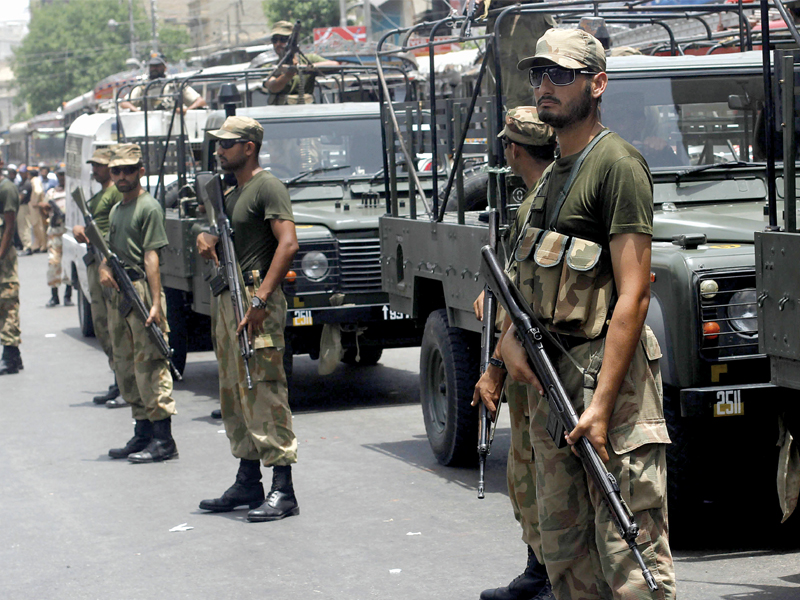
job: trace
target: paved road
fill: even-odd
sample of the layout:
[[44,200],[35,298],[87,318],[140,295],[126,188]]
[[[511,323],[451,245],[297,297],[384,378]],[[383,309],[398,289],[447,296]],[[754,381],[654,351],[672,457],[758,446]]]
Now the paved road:
[[[275,523],[249,524],[241,512],[211,516],[196,509],[199,499],[217,496],[232,482],[237,467],[219,422],[208,418],[215,405],[216,371],[212,353],[190,354],[185,383],[176,386],[177,414],[173,429],[182,457],[166,464],[138,465],[107,459],[107,448],[123,444],[132,434],[132,420],[127,409],[109,410],[90,401],[112,381],[96,341],[80,337],[75,308],[44,309],[49,294],[45,284],[45,256],[21,258],[25,372],[0,379],[0,491],[0,596],[3,600],[280,598],[285,600],[332,599],[476,599],[482,588],[506,583],[522,570],[525,554],[505,491],[503,459],[509,443],[507,422],[501,422],[489,466],[486,500],[475,499],[476,471],[439,467],[428,448],[417,398],[417,350],[387,351],[380,366],[360,369],[341,365],[331,377],[318,377],[315,363],[305,358],[296,359],[295,429],[299,439],[300,461],[293,472],[302,515]],[[800,598],[800,552],[758,549],[675,552],[681,599],[686,600],[724,599],[785,600]],[[194,529],[172,533],[169,529],[185,523]],[[757,519],[743,510],[742,520]]]

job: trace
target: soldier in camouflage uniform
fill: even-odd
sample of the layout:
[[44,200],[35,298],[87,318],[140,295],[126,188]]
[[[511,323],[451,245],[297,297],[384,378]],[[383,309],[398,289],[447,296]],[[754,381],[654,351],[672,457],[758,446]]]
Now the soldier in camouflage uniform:
[[[90,262],[87,266],[88,287],[91,298],[91,314],[95,333],[108,360],[110,369],[114,372],[113,355],[108,320],[110,301],[99,282],[98,268],[101,259],[96,250],[91,247],[83,225],[79,224],[73,227],[73,235],[78,242],[87,244],[87,257]],[[101,186],[101,190],[88,201],[87,207],[103,237],[108,234],[110,211],[123,197],[112,181],[108,164],[113,153],[111,148],[101,148],[96,150],[87,162],[92,166],[92,176]],[[126,401],[112,402],[121,395],[116,380],[109,388],[107,393],[93,398],[94,403],[115,407],[127,406]]]
[[[237,187],[225,198],[225,209],[236,234],[233,239],[237,261],[241,271],[250,305],[241,323],[236,323],[230,289],[223,290],[214,302],[216,349],[219,365],[221,413],[233,455],[241,460],[235,483],[218,498],[200,501],[200,508],[214,512],[228,512],[242,505],[249,505],[248,522],[272,521],[300,513],[292,484],[291,465],[297,461],[297,441],[292,429],[292,417],[288,402],[287,381],[283,366],[284,338],[287,304],[280,286],[298,249],[290,198],[286,187],[269,172],[260,168],[258,160],[264,129],[252,118],[234,116],[227,118],[221,129],[209,133],[217,142],[217,153],[221,168],[236,175]],[[253,389],[248,389],[243,361],[238,348],[238,331],[248,329],[255,353],[249,360]],[[202,257],[219,262],[216,252],[217,236],[204,232],[197,235],[197,248]],[[266,498],[261,480],[260,463],[273,469],[272,487]]]
[[[522,539],[527,545],[528,563],[524,572],[505,587],[486,590],[480,594],[481,600],[544,600],[552,597],[545,567],[537,558],[537,554],[541,555],[538,516],[535,489],[536,478],[532,448],[530,443],[527,392],[525,386],[506,378],[499,351],[495,351],[495,356],[476,386],[473,405],[485,398],[488,408],[494,413],[505,381],[504,393],[508,404],[511,426],[511,443],[507,463],[507,484],[514,514],[523,531]],[[545,169],[553,162],[556,147],[555,134],[552,128],[538,120],[536,108],[532,106],[519,106],[507,112],[504,128],[498,135],[503,144],[506,163],[515,175],[521,176],[528,190],[518,210],[516,221],[512,224],[509,239],[514,239],[530,208],[536,183]],[[483,293],[475,303],[476,318],[483,319]]]
[[[0,359],[0,375],[17,374],[23,367],[19,349],[20,341],[19,296],[19,282],[16,251],[13,245],[14,234],[16,229],[16,218],[19,207],[19,195],[16,185],[0,173],[0,342],[3,346],[3,353]],[[2,158],[0,158],[0,166],[2,166]]]
[[[599,123],[597,105],[608,84],[603,47],[592,35],[580,30],[550,30],[539,40],[535,56],[520,61],[519,68],[528,71],[541,119],[556,129],[561,156],[544,174],[533,198],[532,207],[515,247],[516,283],[543,324],[558,335],[561,348],[547,348],[579,416],[578,427],[564,435],[569,446],[559,449],[546,432],[549,405],[507,318],[499,352],[512,379],[528,384],[530,435],[536,459],[536,484],[543,558],[557,598],[573,599],[640,598],[675,598],[674,568],[668,541],[666,498],[666,446],[669,442],[663,412],[658,342],[644,323],[649,303],[650,252],[653,216],[652,179],[640,152]],[[636,542],[659,587],[650,593],[635,560],[617,531],[600,494],[569,447],[585,435],[620,484],[622,495],[641,531]]]
[[51,288],[51,299],[46,303],[46,307],[54,307],[59,305],[58,289],[61,284],[65,284],[64,300],[63,306],[73,306],[71,298],[72,291],[71,280],[63,273],[62,264],[62,239],[66,229],[64,224],[66,205],[65,172],[64,166],[60,165],[56,171],[58,185],[47,190],[44,197],[44,205],[48,214],[47,240],[48,256],[47,285]]
[[130,404],[135,422],[134,437],[123,447],[109,450],[109,457],[117,459],[126,458],[133,463],[148,463],[178,458],[178,451],[171,432],[171,417],[175,412],[175,403],[172,398],[173,380],[167,361],[149,335],[146,327],[155,321],[166,335],[167,329],[166,301],[161,285],[159,265],[159,251],[168,245],[162,209],[156,200],[141,187],[140,178],[145,174],[139,146],[134,143],[116,146],[109,165],[123,199],[110,210],[108,239],[109,246],[126,266],[126,271],[145,306],[150,306],[148,321],[143,323],[135,310],[123,316],[119,310],[123,297],[111,270],[104,259],[99,268],[100,284],[111,289],[111,300],[108,314],[113,353],[113,362],[122,397]]

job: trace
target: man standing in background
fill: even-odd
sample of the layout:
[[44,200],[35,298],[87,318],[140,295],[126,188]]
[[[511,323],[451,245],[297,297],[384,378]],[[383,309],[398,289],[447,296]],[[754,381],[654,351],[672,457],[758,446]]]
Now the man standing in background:
[[63,273],[62,264],[62,241],[63,235],[66,231],[65,224],[66,197],[65,180],[65,170],[60,165],[56,173],[58,185],[45,193],[44,204],[49,214],[47,231],[48,259],[47,282],[51,290],[51,299],[45,304],[48,308],[58,306],[59,302],[58,290],[61,284],[65,283],[64,306],[73,306],[71,298],[72,290],[71,281],[67,275]]

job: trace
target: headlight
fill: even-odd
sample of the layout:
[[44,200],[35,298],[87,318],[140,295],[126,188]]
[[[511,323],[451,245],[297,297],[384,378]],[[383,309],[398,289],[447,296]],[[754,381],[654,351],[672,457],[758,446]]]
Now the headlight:
[[329,274],[329,266],[328,259],[324,253],[317,251],[310,251],[303,256],[301,263],[301,267],[304,274],[309,280],[316,281],[321,281]]
[[737,292],[732,295],[729,305],[727,309],[727,313],[731,327],[740,335],[744,337],[751,338],[756,337],[758,333],[757,306],[757,293],[755,289],[749,288]]

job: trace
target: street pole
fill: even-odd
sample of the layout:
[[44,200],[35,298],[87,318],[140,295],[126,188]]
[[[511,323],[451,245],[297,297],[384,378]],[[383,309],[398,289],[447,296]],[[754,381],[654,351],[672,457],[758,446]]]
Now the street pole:
[[159,45],[158,42],[157,17],[157,9],[156,0],[151,0],[151,20],[152,26],[151,47],[153,52],[157,54]]
[[133,0],[129,0],[129,25],[130,47],[131,57],[133,60],[138,62],[136,51],[135,38],[135,31],[133,13]]
[[371,7],[371,0],[364,0],[364,5],[363,10],[364,20],[366,28],[366,40],[367,42],[371,41],[372,37],[372,30]]
[[347,27],[347,0],[339,0],[340,18],[340,27]]

